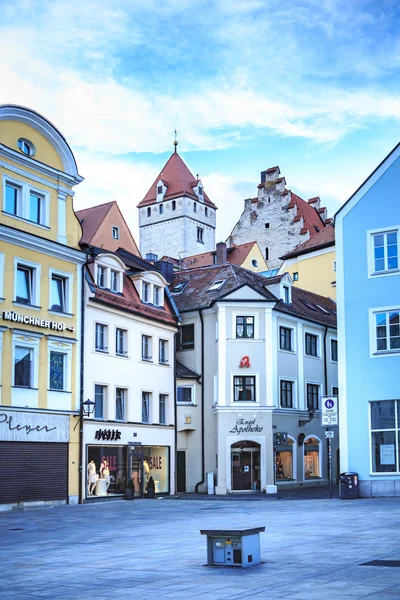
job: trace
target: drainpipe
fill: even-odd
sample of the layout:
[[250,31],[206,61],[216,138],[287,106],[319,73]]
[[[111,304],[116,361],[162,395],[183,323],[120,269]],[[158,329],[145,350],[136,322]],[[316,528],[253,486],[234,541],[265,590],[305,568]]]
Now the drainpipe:
[[174,360],[174,380],[173,378],[174,384],[174,449],[175,447],[174,454],[175,458],[174,463],[174,486],[175,494],[177,494],[177,437],[178,439],[177,432],[177,403],[176,380],[176,333],[173,338],[174,340],[174,354],[173,352]]
[[205,444],[205,436],[204,417],[205,413],[204,400],[204,379],[205,381],[204,374],[204,323],[202,311],[203,310],[199,309],[199,313],[201,324],[201,374],[202,378],[201,397],[201,446],[202,468],[202,479],[195,486],[195,492],[198,493],[198,489],[200,485],[204,484],[205,480],[205,452],[204,448]]
[[328,328],[329,327],[325,326],[324,339],[324,395],[328,395],[328,383],[327,364],[327,355],[326,340],[327,336]]

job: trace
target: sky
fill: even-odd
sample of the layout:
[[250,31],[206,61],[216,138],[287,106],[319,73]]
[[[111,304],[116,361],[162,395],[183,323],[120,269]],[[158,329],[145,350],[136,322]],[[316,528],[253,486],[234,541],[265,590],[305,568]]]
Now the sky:
[[178,136],[178,151],[194,175],[199,174],[209,198],[218,205],[216,241],[226,239],[242,212],[244,199],[256,196],[261,171],[278,164],[289,188],[305,199],[318,195],[331,217],[399,141],[400,123],[400,7],[397,0],[290,0],[118,0],[73,2],[64,0],[0,0],[1,13],[0,28],[0,103],[22,104],[43,114],[62,131],[73,150],[84,182],[77,187],[74,204],[76,210],[116,199],[138,241],[137,206],[172,152],[175,128]]

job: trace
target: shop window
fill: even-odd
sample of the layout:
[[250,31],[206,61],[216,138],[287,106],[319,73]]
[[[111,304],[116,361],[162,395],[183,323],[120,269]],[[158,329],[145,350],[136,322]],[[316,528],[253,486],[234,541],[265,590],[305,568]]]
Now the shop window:
[[234,401],[256,401],[255,388],[255,377],[234,377]]
[[254,338],[254,316],[236,316],[236,338]]
[[64,313],[67,312],[67,278],[54,274],[52,274],[51,279],[51,295],[50,306],[51,310]]
[[116,354],[122,356],[126,356],[127,354],[127,331],[123,329],[119,328],[116,328]]
[[314,437],[310,437],[305,439],[303,446],[304,457],[304,478],[307,480],[319,478],[321,477],[320,466],[320,440]]
[[159,397],[159,423],[162,424],[166,424],[166,409],[167,395],[165,394],[160,394]]
[[177,389],[177,403],[180,404],[192,404],[193,402],[193,388],[190,386],[178,386]]
[[181,328],[177,334],[177,351],[188,350],[194,350],[194,324],[187,324],[181,326]]
[[32,388],[33,372],[33,349],[31,348],[19,346],[15,346],[14,357],[14,386]]
[[126,400],[127,390],[123,388],[116,388],[116,420],[119,421],[125,421],[126,409]]
[[95,384],[95,402],[94,419],[104,419],[105,406],[106,394],[106,387],[101,385]]
[[337,340],[333,340],[332,338],[331,343],[331,358],[332,362],[338,362],[338,344]]
[[96,351],[107,352],[108,350],[107,340],[108,336],[108,327],[105,325],[96,322],[95,329],[95,347]]
[[149,361],[153,360],[152,359],[152,339],[151,337],[146,335],[142,335],[142,360]]
[[[124,495],[126,488],[127,460],[127,451],[126,446],[115,446],[109,445],[105,446],[87,446],[87,496],[98,495]],[[101,469],[101,465],[107,463],[107,469]],[[106,494],[101,494],[96,490],[106,490]],[[106,480],[104,487],[104,480]]]
[[285,327],[281,326],[280,329],[280,349],[283,350],[289,351],[293,351],[293,346],[292,342],[293,330],[290,328]]
[[281,380],[280,383],[280,404],[282,408],[293,408],[294,404],[293,399],[294,383],[293,381]]
[[66,355],[63,353],[52,351],[50,353],[50,363],[49,367],[50,371],[50,377],[49,386],[51,390],[64,391],[65,387]]
[[318,336],[313,334],[307,333],[305,335],[305,354],[309,356],[317,357],[318,355]]
[[370,403],[371,407],[371,455],[372,460],[371,473],[399,473],[400,457],[400,400],[394,400],[392,401],[375,401]]
[[34,293],[33,291],[35,270],[33,268],[23,265],[19,264],[17,267],[17,271],[16,294],[16,302],[21,304],[30,305],[34,304]]
[[168,364],[168,342],[169,341],[160,339],[159,342],[159,363],[164,365]]
[[319,409],[319,390],[320,386],[317,384],[307,384],[307,410],[314,410],[314,411]]
[[295,480],[296,479],[294,471],[295,460],[294,459],[294,449],[295,447],[293,439],[288,436],[285,444],[279,444],[276,448],[276,455],[275,453],[276,461],[276,482]]
[[145,423],[150,423],[150,406],[151,394],[148,392],[142,392],[142,422]]

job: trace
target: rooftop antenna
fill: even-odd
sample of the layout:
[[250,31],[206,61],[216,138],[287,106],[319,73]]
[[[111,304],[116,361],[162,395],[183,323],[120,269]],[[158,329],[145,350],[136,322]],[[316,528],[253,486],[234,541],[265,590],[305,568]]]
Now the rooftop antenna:
[[177,132],[175,128],[174,130],[175,138],[174,145],[175,147],[174,152],[177,153],[177,147],[178,143],[177,138]]

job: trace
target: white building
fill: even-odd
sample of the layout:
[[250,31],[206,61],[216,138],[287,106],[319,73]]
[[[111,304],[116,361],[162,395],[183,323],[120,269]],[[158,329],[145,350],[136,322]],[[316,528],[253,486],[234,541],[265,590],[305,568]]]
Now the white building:
[[[174,493],[175,445],[175,389],[174,366],[174,336],[177,330],[178,317],[169,298],[166,279],[149,264],[133,254],[123,260],[116,254],[96,249],[86,277],[85,342],[84,383],[85,397],[95,401],[94,414],[84,420],[84,461],[83,484],[87,499],[93,496],[115,496],[124,494],[129,478],[134,482],[136,495],[146,494],[148,479],[153,476],[156,493]],[[101,468],[105,460],[108,464],[108,471]]]
[[161,257],[165,255],[180,258],[215,250],[216,207],[211,201],[204,190],[204,186],[198,177],[194,177],[176,150],[171,156],[139,205],[140,251],[144,257],[151,254]]

